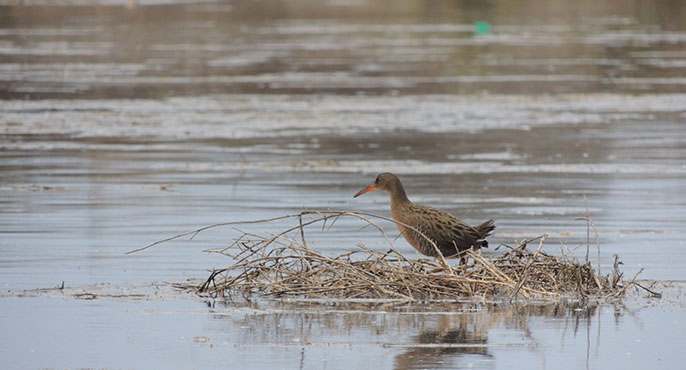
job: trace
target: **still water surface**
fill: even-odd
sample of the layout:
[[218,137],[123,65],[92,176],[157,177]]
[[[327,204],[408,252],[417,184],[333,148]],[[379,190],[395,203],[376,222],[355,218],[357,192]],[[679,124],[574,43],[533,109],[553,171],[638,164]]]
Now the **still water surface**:
[[[455,304],[444,306],[328,306],[279,303],[206,302],[170,291],[156,297],[157,282],[200,278],[229,261],[201,250],[225,245],[240,233],[223,228],[125,257],[124,252],[169,235],[217,222],[267,218],[308,209],[350,209],[389,215],[387,196],[378,192],[354,200],[351,196],[384,170],[399,174],[412,200],[445,209],[473,224],[494,217],[498,225],[491,246],[548,233],[547,252],[586,255],[586,233],[584,196],[599,234],[601,270],[608,271],[617,253],[628,276],[643,268],[643,279],[686,281],[686,13],[684,2],[582,1],[570,5],[546,1],[269,2],[177,1],[0,1],[0,281],[2,285],[0,351],[9,367],[199,368],[235,366],[257,368],[366,368],[371,362],[383,368],[509,368],[514,363],[533,368],[639,368],[656,363],[675,369],[685,359],[676,339],[684,328],[684,296],[677,292],[659,303],[638,297],[621,306]],[[353,248],[358,241],[384,249],[382,238],[352,221],[343,220],[326,234],[312,229],[310,246],[335,254]],[[102,289],[142,293],[145,298],[74,300],[71,294]],[[277,231],[285,224],[240,227],[261,234]],[[490,33],[475,35],[473,22],[490,21]],[[58,286],[64,281],[64,292],[22,291]],[[399,238],[398,249],[414,257],[414,250]],[[73,338],[74,345],[53,340],[58,336]],[[590,256],[597,262],[594,240]],[[391,233],[394,225],[381,223]]]

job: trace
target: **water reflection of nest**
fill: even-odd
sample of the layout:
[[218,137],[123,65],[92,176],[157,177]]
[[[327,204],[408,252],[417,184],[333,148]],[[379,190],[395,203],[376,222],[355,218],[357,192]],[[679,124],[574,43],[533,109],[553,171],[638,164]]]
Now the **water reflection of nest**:
[[[213,251],[230,257],[235,261],[230,267],[213,270],[205,282],[193,289],[205,294],[226,295],[237,293],[247,298],[254,294],[264,297],[319,299],[396,299],[404,301],[419,301],[442,300],[476,296],[488,299],[512,299],[518,297],[529,299],[587,298],[592,297],[609,298],[622,296],[636,280],[624,281],[616,259],[613,272],[605,276],[597,273],[588,261],[582,261],[566,256],[552,256],[541,251],[546,235],[523,241],[498,257],[489,258],[475,252],[468,252],[471,262],[458,266],[450,265],[443,258],[431,259],[409,259],[398,253],[390,239],[371,219],[385,217],[364,213],[344,211],[304,211],[299,214],[282,216],[274,219],[255,221],[263,222],[293,218],[298,220],[298,224],[274,235],[266,236],[244,233],[228,247]],[[331,256],[306,246],[305,227],[319,223],[325,228],[327,222],[334,222],[342,217],[354,217],[379,230],[392,248],[388,252],[379,251],[358,243],[358,250]],[[178,235],[152,244],[144,248],[185,235],[193,235],[208,228],[246,222],[234,222],[214,225]],[[528,249],[528,243],[539,242],[535,250]]]

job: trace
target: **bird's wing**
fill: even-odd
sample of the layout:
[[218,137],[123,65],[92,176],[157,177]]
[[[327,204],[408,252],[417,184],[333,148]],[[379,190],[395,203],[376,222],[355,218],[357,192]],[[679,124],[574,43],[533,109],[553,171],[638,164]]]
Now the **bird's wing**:
[[454,241],[456,249],[464,249],[468,248],[480,238],[478,231],[472,227],[464,223],[456,217],[446,212],[431,207],[419,205],[414,205],[410,218],[408,223],[419,230],[438,244],[452,244]]

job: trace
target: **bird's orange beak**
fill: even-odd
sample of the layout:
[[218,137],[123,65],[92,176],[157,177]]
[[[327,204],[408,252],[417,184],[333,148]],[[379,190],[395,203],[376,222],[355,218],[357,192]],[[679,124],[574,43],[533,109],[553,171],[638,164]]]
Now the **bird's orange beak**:
[[372,184],[363,189],[356,194],[354,195],[354,199],[355,198],[363,194],[375,189],[375,185],[373,182]]

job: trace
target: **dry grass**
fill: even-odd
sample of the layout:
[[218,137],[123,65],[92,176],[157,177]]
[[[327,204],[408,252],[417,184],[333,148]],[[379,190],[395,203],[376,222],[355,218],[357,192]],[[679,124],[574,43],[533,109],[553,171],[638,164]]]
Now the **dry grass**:
[[[228,267],[213,270],[204,283],[192,288],[203,294],[222,295],[239,294],[247,298],[254,295],[279,298],[290,297],[312,299],[399,299],[405,301],[424,301],[454,299],[477,296],[489,299],[548,299],[571,298],[586,299],[590,297],[608,298],[621,296],[634,283],[636,276],[630,281],[623,281],[616,256],[614,272],[606,276],[599,275],[588,261],[581,262],[574,258],[546,254],[542,250],[546,235],[520,242],[498,257],[488,258],[477,252],[468,252],[470,263],[458,266],[449,264],[445,259],[409,259],[397,252],[391,240],[372,219],[390,220],[385,217],[359,212],[337,211],[316,212],[305,211],[297,214],[250,222],[267,222],[286,219],[297,219],[297,224],[274,235],[266,236],[244,233],[228,247],[210,251],[230,257],[234,262]],[[369,248],[359,243],[356,250],[331,257],[306,245],[305,228],[320,223],[322,228],[331,227],[340,217],[353,217],[378,230],[389,244],[390,249],[386,252]],[[194,235],[208,228],[245,223],[233,222],[208,226],[153,243],[136,251],[186,235]],[[532,243],[538,247],[533,250],[528,246]]]

